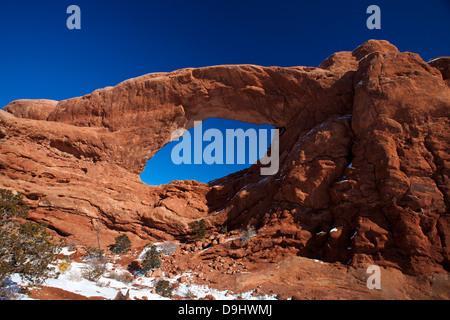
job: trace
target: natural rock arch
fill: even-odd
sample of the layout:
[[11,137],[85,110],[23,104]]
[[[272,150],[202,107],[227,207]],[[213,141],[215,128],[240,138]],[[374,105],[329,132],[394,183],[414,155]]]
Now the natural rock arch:
[[152,74],[128,80],[112,88],[98,89],[88,96],[61,101],[49,116],[48,120],[83,127],[95,128],[95,134],[110,152],[100,156],[121,165],[136,173],[142,171],[148,159],[170,141],[170,136],[175,129],[181,128],[190,129],[195,121],[201,121],[212,117],[235,120],[257,124],[268,124],[278,127],[290,127],[299,115],[303,118],[303,127],[310,127],[324,120],[331,114],[345,113],[351,106],[352,85],[348,82],[343,92],[340,74],[335,74],[323,69],[299,67],[291,68],[263,67],[248,65],[220,66],[195,69],[185,69],[165,74]]
[[[110,244],[119,230],[134,235],[133,241],[181,238],[189,233],[192,220],[206,218],[211,229],[226,224],[236,229],[256,224],[259,228],[258,237],[247,250],[211,251],[211,254],[229,254],[234,257],[272,258],[288,254],[296,254],[356,265],[365,261],[396,266],[409,273],[419,274],[449,269],[449,120],[450,90],[440,71],[447,69],[441,60],[438,70],[426,63],[416,54],[402,53],[386,41],[368,41],[353,51],[333,54],[318,67],[263,67],[248,65],[210,67],[147,75],[126,81],[116,86],[97,90],[87,96],[61,101],[55,106],[53,102],[45,103],[47,118],[30,111],[34,102],[29,101],[20,108],[8,106],[0,113],[1,167],[0,186],[25,193],[32,208],[31,219],[46,221],[53,230],[88,244],[96,241],[93,221],[103,226],[103,245]],[[258,165],[208,184],[191,181],[178,181],[159,187],[143,185],[138,176],[148,160],[170,140],[171,133],[178,128],[190,128],[194,120],[202,120],[217,117],[286,128],[280,139],[280,172],[268,178],[260,177]]]

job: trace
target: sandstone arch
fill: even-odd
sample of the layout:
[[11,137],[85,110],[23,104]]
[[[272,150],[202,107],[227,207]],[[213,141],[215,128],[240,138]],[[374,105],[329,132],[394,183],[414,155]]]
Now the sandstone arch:
[[[184,236],[189,230],[188,224],[195,219],[207,217],[210,227],[226,223],[237,229],[252,224],[261,228],[257,239],[248,250],[232,252],[236,257],[264,258],[269,251],[276,255],[297,254],[354,264],[369,261],[395,266],[409,273],[420,274],[449,268],[449,124],[450,90],[440,71],[426,63],[416,54],[400,52],[389,42],[370,40],[353,51],[333,54],[318,67],[263,67],[248,65],[210,67],[147,75],[126,81],[116,86],[97,90],[89,95],[59,102],[46,118],[10,106],[0,113],[0,185],[29,195],[33,219],[46,221],[54,230],[84,242],[95,241],[91,223],[95,218],[104,224],[104,245],[109,244],[116,231],[128,231],[135,239],[171,239]],[[192,181],[176,181],[166,186],[152,187],[143,185],[138,177],[148,159],[165,145],[176,128],[189,128],[195,120],[202,120],[217,117],[286,128],[280,142],[281,169],[279,174],[263,180],[256,165],[207,185]]]

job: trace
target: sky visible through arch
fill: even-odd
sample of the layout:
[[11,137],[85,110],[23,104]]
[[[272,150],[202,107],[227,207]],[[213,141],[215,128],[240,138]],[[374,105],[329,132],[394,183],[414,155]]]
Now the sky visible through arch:
[[[62,100],[91,93],[96,89],[115,85],[127,79],[154,72],[168,72],[182,68],[229,64],[253,64],[265,66],[317,66],[334,52],[353,49],[369,39],[382,39],[390,41],[402,51],[416,52],[426,61],[439,56],[449,56],[450,0],[406,1],[378,0],[313,1],[291,0],[266,1],[246,0],[209,1],[205,0],[125,0],[48,0],[42,1],[26,0],[0,1],[0,108],[17,99],[45,99]],[[370,5],[378,5],[381,10],[381,29],[369,30],[365,24],[369,16],[366,11]],[[77,5],[81,10],[81,30],[69,30],[66,25],[69,16],[66,11],[70,5]],[[155,174],[182,180],[176,173],[180,168],[171,168],[162,160],[155,169]],[[197,180],[204,181],[216,177],[221,170],[203,166],[198,172]],[[227,170],[236,171],[242,168],[230,166]]]
[[[249,144],[250,140],[246,138],[246,147],[244,151],[237,149],[237,140],[235,140],[234,147],[234,164],[227,163],[226,156],[226,144],[225,146],[226,129],[230,130],[242,129],[245,133],[250,129],[258,133],[259,138],[259,131],[267,130],[267,141],[269,146],[271,142],[271,131],[275,127],[270,125],[261,125],[259,126],[239,121],[214,118],[206,119],[202,124],[202,132],[204,133],[209,129],[218,129],[222,133],[223,139],[223,164],[215,164],[207,165],[202,158],[202,164],[194,164],[194,128],[189,130],[191,145],[191,164],[175,164],[171,159],[174,147],[183,140],[173,141],[155,154],[153,158],[148,161],[145,169],[140,176],[142,181],[150,185],[155,185],[166,184],[174,180],[196,180],[200,182],[207,183],[213,180],[241,170],[250,167],[252,163],[249,162]],[[238,164],[238,160],[237,156],[238,152],[245,152],[245,164]],[[202,151],[215,140],[211,139],[213,141],[204,141],[202,144]],[[258,148],[258,155],[266,153],[267,149],[262,150]]]

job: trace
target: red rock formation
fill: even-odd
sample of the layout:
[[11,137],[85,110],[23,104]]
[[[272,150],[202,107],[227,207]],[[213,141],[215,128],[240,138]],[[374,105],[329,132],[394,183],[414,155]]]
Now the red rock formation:
[[[421,274],[449,269],[450,248],[449,183],[449,140],[450,90],[448,83],[448,59],[437,59],[427,64],[417,54],[400,52],[389,42],[371,40],[351,52],[334,53],[318,67],[262,67],[250,65],[219,66],[147,75],[126,81],[116,86],[97,90],[86,96],[62,101],[57,104],[45,103],[40,114],[35,101],[12,103],[0,112],[0,186],[24,193],[32,208],[31,219],[43,221],[61,235],[88,245],[96,244],[96,229],[100,230],[102,246],[111,244],[118,231],[128,232],[134,243],[158,239],[184,239],[191,230],[189,224],[196,219],[205,218],[211,231],[226,226],[230,230],[255,226],[259,233],[245,245],[232,241],[216,246],[207,253],[257,261],[272,261],[287,255],[295,254],[356,265],[367,262],[394,266],[409,274]],[[211,116],[260,124],[266,123],[284,129],[280,139],[280,170],[275,176],[260,176],[259,165],[206,184],[190,181],[177,181],[158,187],[147,186],[138,179],[148,160],[169,141],[173,131],[178,128],[190,128],[195,120],[203,120]]]
[[58,101],[41,99],[35,100],[24,99],[12,102],[3,108],[3,110],[8,112],[19,118],[23,118],[39,120],[46,120],[49,114],[57,107]]

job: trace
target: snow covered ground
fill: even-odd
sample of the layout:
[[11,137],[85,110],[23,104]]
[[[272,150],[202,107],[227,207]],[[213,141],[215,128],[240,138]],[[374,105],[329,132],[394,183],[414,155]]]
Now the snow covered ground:
[[[92,267],[88,263],[82,262],[71,262],[69,267],[64,271],[59,270],[58,266],[54,265],[55,272],[52,277],[45,280],[44,286],[57,288],[61,289],[88,297],[103,297],[107,299],[114,299],[119,291],[124,294],[128,291],[131,299],[142,299],[146,296],[148,300],[169,300],[171,299],[155,293],[155,284],[161,279],[169,281],[172,284],[176,284],[172,294],[180,297],[198,299],[211,295],[217,300],[233,300],[238,298],[246,300],[276,300],[275,296],[263,295],[253,296],[251,291],[238,294],[232,294],[227,291],[222,291],[211,288],[207,286],[194,284],[190,281],[194,275],[187,273],[181,274],[170,278],[163,276],[162,278],[146,277],[142,276],[128,281],[121,281],[116,279],[121,279],[120,273],[129,273],[120,266],[109,263],[106,264],[106,270],[97,281],[92,281],[88,280],[83,276],[87,270]],[[23,286],[28,286],[29,284],[21,280],[20,275],[12,275],[11,280]],[[68,256],[74,252],[64,247],[61,253]],[[20,295],[20,299],[31,299],[24,295]],[[179,281],[180,277],[184,277],[184,283]],[[57,271],[59,273],[56,278]]]

